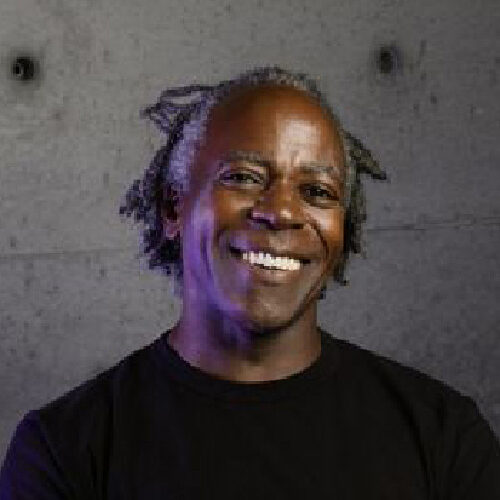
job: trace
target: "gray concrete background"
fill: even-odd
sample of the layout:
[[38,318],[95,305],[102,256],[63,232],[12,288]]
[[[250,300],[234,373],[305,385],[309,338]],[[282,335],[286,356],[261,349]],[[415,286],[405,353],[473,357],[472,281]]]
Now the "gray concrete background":
[[[162,277],[142,268],[137,258],[140,226],[120,219],[117,208],[128,185],[141,174],[164,139],[151,122],[139,119],[139,108],[154,102],[165,87],[193,83],[213,83],[262,64],[277,64],[315,76],[346,127],[366,143],[392,180],[389,184],[364,177],[368,214],[364,235],[366,257],[353,255],[348,273],[352,284],[344,289],[332,288],[319,306],[320,325],[332,333],[421,370],[473,397],[498,435],[500,431],[499,265],[500,261],[499,142],[500,2],[445,0],[439,2],[382,0],[318,1],[246,0],[242,1],[32,0],[2,0],[0,7],[0,447],[1,459],[17,422],[29,410],[41,406],[153,340],[179,319],[180,306]],[[12,59],[25,52],[39,60],[40,77],[31,82],[18,82],[9,72]],[[392,75],[377,72],[374,51],[390,42],[400,49],[402,67]]]

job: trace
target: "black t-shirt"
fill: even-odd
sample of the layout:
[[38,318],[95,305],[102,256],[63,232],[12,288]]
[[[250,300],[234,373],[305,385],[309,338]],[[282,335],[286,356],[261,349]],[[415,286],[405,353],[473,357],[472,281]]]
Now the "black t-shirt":
[[497,439],[473,400],[430,376],[320,331],[322,344],[321,356],[305,370],[281,380],[247,383],[218,379],[187,363],[165,342],[170,329],[146,346],[134,352],[109,369],[39,409],[27,412],[16,428],[0,472],[0,500],[53,500],[60,499],[103,500],[254,499],[465,500],[500,500],[500,447]]

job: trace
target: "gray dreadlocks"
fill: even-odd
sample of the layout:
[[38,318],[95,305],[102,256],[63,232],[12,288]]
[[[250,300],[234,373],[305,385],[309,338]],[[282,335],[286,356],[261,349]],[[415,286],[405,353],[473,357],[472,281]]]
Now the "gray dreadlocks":
[[[238,87],[265,84],[287,85],[301,90],[316,100],[339,130],[344,147],[346,170],[344,182],[345,188],[344,205],[345,209],[343,255],[333,274],[333,280],[344,286],[349,283],[344,274],[350,252],[361,253],[361,225],[366,219],[365,197],[360,178],[360,173],[368,173],[374,179],[386,180],[387,176],[365,146],[355,137],[342,127],[339,120],[318,88],[317,83],[305,74],[289,71],[276,66],[266,66],[247,71],[234,78],[212,86],[204,85],[193,85],[171,88],[162,92],[157,103],[140,111],[140,118],[148,117],[167,137],[166,144],[156,152],[142,179],[136,179],[126,192],[119,214],[129,217],[134,212],[136,222],[142,220],[145,227],[141,234],[139,258],[149,254],[148,268],[159,270],[162,275],[174,275],[174,295],[182,298],[183,286],[183,268],[180,235],[172,239],[164,237],[161,209],[172,202],[172,190],[182,194],[188,192],[191,169],[195,153],[204,135],[210,110]],[[178,97],[192,99],[197,94],[198,98],[186,103],[174,102]],[[325,296],[326,285],[321,289],[320,300]]]

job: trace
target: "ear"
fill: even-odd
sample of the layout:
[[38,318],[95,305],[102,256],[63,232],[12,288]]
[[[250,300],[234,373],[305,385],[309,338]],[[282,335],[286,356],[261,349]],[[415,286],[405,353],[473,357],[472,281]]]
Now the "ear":
[[178,235],[182,235],[181,217],[182,209],[182,200],[177,190],[173,189],[171,185],[167,185],[163,192],[163,197],[161,207],[161,213],[163,233],[164,238],[173,239]]

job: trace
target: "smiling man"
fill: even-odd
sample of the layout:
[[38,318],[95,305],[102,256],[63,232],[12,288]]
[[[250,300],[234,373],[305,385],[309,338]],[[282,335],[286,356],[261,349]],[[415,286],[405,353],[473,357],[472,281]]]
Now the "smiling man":
[[[500,499],[500,450],[497,439],[472,399],[436,379],[328,334],[317,325],[316,307],[330,279],[345,285],[344,270],[350,250],[360,251],[360,225],[366,217],[359,175],[362,171],[377,179],[386,178],[367,149],[341,125],[312,81],[302,75],[274,67],[256,69],[213,87],[193,86],[165,91],[157,104],[144,111],[168,136],[167,144],[158,152],[143,178],[129,189],[122,211],[145,221],[144,253],[150,255],[149,266],[174,275],[175,293],[182,298],[182,314],[177,324],[103,373],[39,409],[28,412],[17,427],[0,474],[0,500],[55,499],[143,500],[192,499],[483,500]],[[173,100],[201,91],[201,99],[184,105]]]
[[343,229],[345,210],[343,205],[345,164],[341,136],[331,119],[313,99],[293,87],[264,85],[235,92],[213,111],[208,123],[204,146],[200,149],[193,168],[190,190],[180,204],[174,221],[164,212],[165,233],[171,237],[179,235],[183,245],[184,285],[183,310],[180,322],[169,335],[168,342],[184,359],[206,372],[227,380],[242,381],[260,381],[280,379],[301,371],[318,359],[321,348],[316,315],[317,298],[343,253]]

